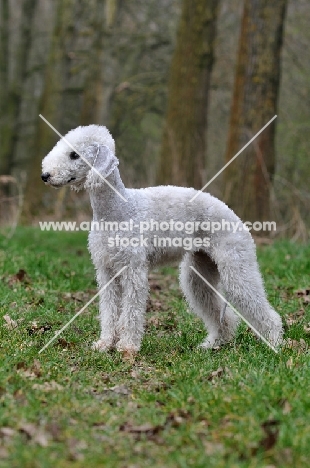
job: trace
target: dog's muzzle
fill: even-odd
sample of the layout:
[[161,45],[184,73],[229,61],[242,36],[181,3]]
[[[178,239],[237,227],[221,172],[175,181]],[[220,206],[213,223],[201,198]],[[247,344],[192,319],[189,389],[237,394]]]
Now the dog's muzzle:
[[47,182],[48,181],[50,177],[50,173],[42,173],[41,178],[44,182]]

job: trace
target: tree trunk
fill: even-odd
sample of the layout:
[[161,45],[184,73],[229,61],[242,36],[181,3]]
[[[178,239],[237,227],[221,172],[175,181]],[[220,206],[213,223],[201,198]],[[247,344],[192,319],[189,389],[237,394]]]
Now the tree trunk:
[[160,158],[158,178],[159,183],[169,183],[200,188],[206,181],[205,167],[208,100],[210,83],[210,78],[213,62],[214,43],[216,32],[216,22],[219,2],[215,0],[183,0],[183,5],[177,39],[177,43],[171,65],[168,93],[168,102],[166,118],[164,126]]
[[[62,110],[61,101],[65,71],[64,73],[64,66],[66,58],[66,52],[64,46],[65,39],[69,28],[68,24],[71,12],[72,4],[72,0],[58,0],[55,23],[47,65],[46,66],[44,87],[39,106],[39,113],[49,120],[51,124],[57,127],[57,130],[62,131],[59,125]],[[27,183],[25,193],[25,198],[23,218],[26,219],[33,215],[37,215],[42,208],[42,194],[44,187],[40,180],[41,170],[41,162],[43,158],[59,138],[47,124],[38,117],[38,121],[34,141],[34,154],[28,172]]]
[[[91,28],[93,31],[94,36],[92,46],[89,52],[88,67],[88,74],[85,81],[82,98],[82,102],[80,120],[80,125],[99,124],[103,123],[101,118],[103,102],[103,75],[104,35],[104,28],[103,26],[105,17],[104,10],[100,4],[100,0],[96,0],[96,12],[93,16],[91,23]],[[111,7],[116,7],[116,1],[114,0]],[[112,9],[111,14],[115,14],[114,9]],[[109,16],[111,22],[114,18]],[[111,0],[107,3],[107,4],[111,3]]]
[[[99,117],[102,92],[102,46],[104,10],[100,0],[58,0],[54,27],[49,56],[45,72],[45,79],[43,91],[39,107],[39,111],[60,133],[65,134],[71,129],[81,124],[100,123]],[[59,138],[45,122],[38,117],[35,141],[35,149],[29,170],[25,196],[24,215],[25,219],[38,214],[43,207],[46,212],[53,212],[55,201],[54,193],[46,194],[46,189],[40,180],[42,159],[48,153]]]
[[0,169],[2,173],[9,174],[13,165],[13,157],[19,130],[19,118],[20,108],[23,97],[23,86],[26,78],[30,49],[31,51],[32,29],[33,20],[37,2],[37,0],[24,0],[22,4],[22,19],[20,27],[20,32],[19,41],[14,60],[14,74],[11,80],[8,79],[9,58],[8,54],[9,34],[9,6],[7,1],[2,0],[1,7],[3,16],[1,28],[1,57],[0,61],[1,65],[1,82],[0,86],[3,87],[1,91],[1,111],[2,119],[0,127],[1,150],[2,154]]
[[9,14],[9,7],[8,0],[1,0],[0,5],[1,10],[0,13],[0,139],[2,147],[0,161],[0,174],[8,174],[9,160],[9,156],[2,142],[5,142],[6,119],[7,107],[8,86],[9,80]]
[[[286,7],[286,0],[245,0],[241,30],[231,113],[229,135],[226,156],[226,163],[277,113],[277,105],[280,75],[280,56]],[[225,171],[225,199],[227,203],[244,221],[261,221],[270,219],[271,212],[270,205],[270,191],[275,165],[275,122],[274,120]]]
[[5,110],[5,102],[8,91],[8,84],[9,80],[8,76],[9,60],[9,9],[8,0],[1,0],[0,5],[1,10],[0,11],[0,104],[1,118],[3,118]]

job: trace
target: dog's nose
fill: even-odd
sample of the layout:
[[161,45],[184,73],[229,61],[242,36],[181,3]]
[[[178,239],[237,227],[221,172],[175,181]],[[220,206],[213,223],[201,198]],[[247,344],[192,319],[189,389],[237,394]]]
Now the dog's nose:
[[44,173],[41,175],[41,179],[45,182],[47,182],[50,177],[50,174],[48,173]]

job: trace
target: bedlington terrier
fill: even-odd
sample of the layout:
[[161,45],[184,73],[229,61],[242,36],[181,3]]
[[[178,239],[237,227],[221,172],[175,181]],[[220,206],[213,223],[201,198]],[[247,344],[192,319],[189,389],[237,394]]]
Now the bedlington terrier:
[[[282,338],[282,320],[268,302],[257,262],[254,242],[248,230],[232,210],[221,201],[207,193],[199,193],[196,199],[191,200],[197,193],[196,189],[171,186],[161,186],[138,189],[125,188],[119,173],[114,141],[106,126],[90,125],[74,129],[58,142],[42,162],[42,181],[55,188],[69,185],[76,190],[86,189],[89,193],[93,214],[93,221],[89,235],[89,249],[96,271],[98,285],[101,289],[99,306],[101,327],[100,339],[94,343],[94,348],[103,351],[114,348],[128,355],[139,351],[144,330],[145,315],[148,292],[148,269],[161,264],[180,259],[180,285],[190,307],[203,321],[209,333],[201,345],[205,349],[229,342],[233,338],[239,319],[230,306],[231,304],[251,326],[274,346],[280,345]],[[110,281],[123,267],[124,269],[114,280]]]

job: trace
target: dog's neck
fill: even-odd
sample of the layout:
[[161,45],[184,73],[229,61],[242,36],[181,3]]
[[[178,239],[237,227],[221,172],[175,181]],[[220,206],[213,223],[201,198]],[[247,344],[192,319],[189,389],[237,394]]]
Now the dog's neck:
[[[128,213],[129,204],[128,201],[128,193],[121,179],[118,168],[114,168],[116,169],[105,179],[107,182],[103,180],[94,187],[88,189],[90,197],[90,200],[93,212],[93,221],[108,220],[113,221],[114,219],[119,220],[124,218],[124,214]],[[114,187],[114,190],[110,187]]]

